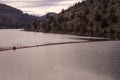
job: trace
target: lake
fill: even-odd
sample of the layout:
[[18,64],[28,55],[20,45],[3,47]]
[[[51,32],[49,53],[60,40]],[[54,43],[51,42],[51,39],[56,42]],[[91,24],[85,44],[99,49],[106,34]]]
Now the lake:
[[80,42],[82,43],[68,44],[57,45],[45,46],[37,47],[22,49],[3,51],[0,52],[0,80],[120,80],[120,41],[111,41],[87,42],[83,42],[88,40],[78,39],[75,38],[84,38],[86,39],[91,37],[75,36],[59,34],[52,34],[37,32],[26,32],[20,29],[3,29],[5,30],[0,30],[0,49],[5,48],[16,46],[18,47],[21,46],[27,46],[40,44],[68,42]]

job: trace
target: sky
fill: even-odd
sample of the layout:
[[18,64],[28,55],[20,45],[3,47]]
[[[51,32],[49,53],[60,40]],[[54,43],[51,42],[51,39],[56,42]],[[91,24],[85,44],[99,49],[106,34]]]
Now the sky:
[[58,13],[61,12],[62,9],[66,9],[70,6],[71,6],[79,1],[80,2],[82,1],[80,0],[0,0],[0,3],[2,3],[12,6],[21,10],[25,13],[28,13],[29,14],[41,16],[49,12],[54,12]]

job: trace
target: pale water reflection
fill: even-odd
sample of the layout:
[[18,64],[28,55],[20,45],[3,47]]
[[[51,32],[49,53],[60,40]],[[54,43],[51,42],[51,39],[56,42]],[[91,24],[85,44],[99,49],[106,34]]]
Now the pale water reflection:
[[[72,37],[75,38],[79,36],[62,35],[54,34],[43,33],[37,32],[28,32],[22,31],[22,29],[20,30],[19,28],[18,30],[14,29],[3,29],[5,30],[0,30],[0,47],[4,47],[17,46],[31,45],[42,44],[50,43],[61,42],[76,41],[78,41],[78,40],[68,39],[68,37]],[[84,40],[80,40],[79,41],[83,41]]]
[[[72,44],[58,45],[41,47],[24,49],[13,51],[12,50],[10,51],[0,52],[0,80],[120,80],[120,41],[108,41],[110,42],[104,41],[106,42],[94,42],[86,43]],[[61,36],[65,38],[67,36],[61,35],[57,35],[60,36],[58,40],[59,40]],[[18,39],[16,39],[13,37],[17,42],[17,40],[21,42],[22,42],[20,38]],[[30,32],[21,32],[24,33],[31,34]],[[33,34],[31,35],[38,34],[40,33],[31,33]],[[48,33],[48,36],[46,35],[47,37],[51,37]],[[5,45],[5,43],[0,43],[0,44]],[[34,42],[33,40],[29,40]]]

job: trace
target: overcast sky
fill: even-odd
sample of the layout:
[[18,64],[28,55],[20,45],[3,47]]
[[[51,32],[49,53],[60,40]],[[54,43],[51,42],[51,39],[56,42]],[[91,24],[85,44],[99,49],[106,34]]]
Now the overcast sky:
[[79,1],[79,2],[82,0],[0,0],[0,3],[4,3],[10,5],[19,9],[26,13],[37,15],[43,15],[47,13],[48,12],[54,12],[59,13],[62,9],[66,9],[70,6]]

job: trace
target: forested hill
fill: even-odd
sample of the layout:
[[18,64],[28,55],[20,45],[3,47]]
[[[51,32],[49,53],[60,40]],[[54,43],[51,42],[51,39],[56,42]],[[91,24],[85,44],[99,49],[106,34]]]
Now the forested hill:
[[46,32],[60,33],[71,34],[77,35],[90,36],[108,37],[112,38],[119,37],[120,39],[120,0],[85,0],[84,1],[76,3],[75,5],[71,6],[66,10],[62,10],[61,13],[58,14],[54,16],[49,17],[49,15],[46,20],[41,20],[37,21],[30,25],[26,27],[25,26],[25,30],[39,31]]
[[23,26],[23,24],[30,23],[31,23],[37,18],[35,16],[27,15],[29,14],[24,14],[22,11],[10,6],[3,4],[0,3],[0,28],[3,28],[1,29],[6,28],[22,28]]

